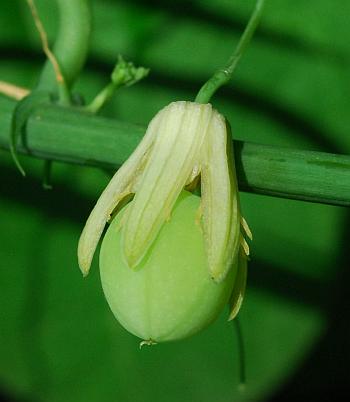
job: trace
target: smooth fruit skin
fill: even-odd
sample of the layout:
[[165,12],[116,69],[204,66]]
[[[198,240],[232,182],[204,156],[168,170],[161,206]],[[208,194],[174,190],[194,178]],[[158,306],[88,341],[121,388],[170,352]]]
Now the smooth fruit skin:
[[136,269],[127,268],[121,250],[121,235],[120,222],[127,206],[116,216],[108,229],[103,241],[100,254],[100,275],[105,296],[112,311],[117,319],[129,332],[146,341],[160,342],[178,340],[189,336],[203,329],[215,319],[228,301],[234,282],[236,270],[232,268],[225,279],[218,284],[210,278],[198,213],[200,198],[183,190],[175,205],[170,218],[163,226],[152,247]]

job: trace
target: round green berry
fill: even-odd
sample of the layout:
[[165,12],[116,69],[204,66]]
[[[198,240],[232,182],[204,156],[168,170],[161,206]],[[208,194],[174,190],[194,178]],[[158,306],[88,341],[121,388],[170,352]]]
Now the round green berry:
[[171,341],[187,337],[201,330],[215,320],[227,302],[233,287],[235,276],[235,269],[231,269],[225,279],[218,284],[210,277],[198,212],[200,204],[200,198],[184,190],[180,195],[172,211],[170,219],[165,222],[152,246],[136,269],[129,269],[124,259],[121,245],[122,235],[121,223],[128,206],[123,209],[112,221],[103,240],[100,255],[100,272],[103,289],[110,307],[118,321],[130,332],[146,341],[153,342]]

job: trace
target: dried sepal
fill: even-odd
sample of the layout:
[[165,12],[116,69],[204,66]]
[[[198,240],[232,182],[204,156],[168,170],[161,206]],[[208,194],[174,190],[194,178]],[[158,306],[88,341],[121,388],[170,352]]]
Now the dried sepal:
[[237,257],[237,271],[233,290],[231,295],[229,305],[230,303],[230,314],[228,320],[233,320],[238,314],[242,305],[244,297],[247,279],[247,257],[241,248]]
[[253,236],[250,228],[247,222],[243,216],[241,216],[241,225],[243,229],[244,232],[250,240],[253,240]]
[[142,175],[146,162],[160,123],[159,119],[154,119],[150,124],[145,135],[135,150],[126,162],[118,170],[102,193],[91,213],[80,236],[78,247],[78,257],[79,267],[85,277],[89,272],[93,256],[100,238],[104,229],[105,225],[109,220],[114,210],[122,200],[130,194],[135,192],[138,184],[140,175]]
[[224,278],[231,267],[237,255],[239,246],[240,224],[240,219],[237,182],[234,169],[232,149],[232,140],[228,133],[225,119],[216,110],[213,114],[208,132],[207,139],[203,148],[201,178],[203,221],[203,230],[207,253],[210,273],[213,279],[218,282]]
[[250,248],[248,243],[244,237],[242,235],[240,239],[240,244],[246,256],[249,257],[250,253]]
[[173,206],[180,193],[187,183],[206,137],[212,114],[211,104],[203,105],[190,102],[174,102],[161,110],[155,118],[161,117],[161,122],[158,133],[142,178],[142,182],[130,207],[129,213],[123,228],[123,238],[122,245],[127,265],[134,268],[141,260],[155,239],[164,222],[170,217]]

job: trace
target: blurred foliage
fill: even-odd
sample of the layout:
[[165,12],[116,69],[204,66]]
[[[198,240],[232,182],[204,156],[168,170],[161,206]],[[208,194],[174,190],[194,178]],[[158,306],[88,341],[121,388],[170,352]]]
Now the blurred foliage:
[[[346,209],[242,193],[243,210],[254,234],[246,299],[240,316],[245,338],[248,380],[245,392],[239,392],[237,339],[231,325],[226,323],[227,312],[209,329],[186,341],[138,350],[138,340],[123,330],[114,319],[103,297],[96,258],[90,277],[83,280],[77,267],[76,250],[78,236],[91,207],[108,180],[106,172],[55,163],[53,177],[54,189],[48,192],[41,188],[42,162],[23,158],[30,177],[22,180],[6,152],[1,152],[0,235],[0,306],[0,385],[3,391],[19,400],[60,402],[149,401],[217,402],[266,400],[274,395],[294,376],[287,395],[291,397],[312,395],[317,390],[325,396],[333,388],[349,389],[342,369],[348,357],[347,345],[341,343],[349,333],[344,306],[348,261],[345,257],[349,239],[349,215]],[[350,69],[349,27],[350,3],[343,0],[327,1],[269,0],[262,23],[229,88],[222,89],[212,103],[230,119],[235,138],[263,143],[344,153],[350,153],[348,89]],[[162,107],[172,100],[193,99],[202,82],[227,59],[241,32],[254,4],[253,0],[183,0],[176,2],[130,0],[93,0],[94,29],[89,61],[75,88],[90,101],[105,82],[119,53],[152,70],[149,78],[134,87],[121,90],[103,110],[103,115],[144,124]],[[34,85],[44,59],[32,21],[24,0],[2,0],[0,7],[0,79],[30,87]],[[54,40],[58,20],[52,1],[36,0],[50,38]],[[332,352],[337,359],[336,364],[329,356]]]

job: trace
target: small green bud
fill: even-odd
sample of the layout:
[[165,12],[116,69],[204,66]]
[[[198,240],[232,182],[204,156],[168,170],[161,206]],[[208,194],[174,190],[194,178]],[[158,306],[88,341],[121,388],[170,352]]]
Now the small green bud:
[[134,84],[148,75],[149,69],[142,67],[135,67],[132,62],[126,62],[120,54],[119,54],[117,63],[112,72],[111,76],[111,80],[117,89],[122,86],[130,86]]

